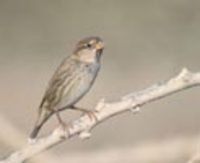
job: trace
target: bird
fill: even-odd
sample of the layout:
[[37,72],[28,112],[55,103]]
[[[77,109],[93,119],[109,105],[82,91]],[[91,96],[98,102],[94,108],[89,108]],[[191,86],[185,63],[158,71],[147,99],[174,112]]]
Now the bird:
[[32,131],[29,138],[32,139],[36,138],[41,128],[44,124],[52,115],[56,115],[60,125],[66,125],[62,120],[58,112],[68,109],[78,110],[86,113],[90,116],[91,111],[75,106],[75,105],[90,89],[94,83],[100,69],[101,65],[101,58],[104,48],[104,42],[100,37],[96,36],[90,36],[92,37],[87,37],[80,40],[76,45],[74,50],[71,55],[68,56],[63,60],[54,73],[48,84],[48,85],[41,102],[38,108],[38,113],[37,117],[36,122]]

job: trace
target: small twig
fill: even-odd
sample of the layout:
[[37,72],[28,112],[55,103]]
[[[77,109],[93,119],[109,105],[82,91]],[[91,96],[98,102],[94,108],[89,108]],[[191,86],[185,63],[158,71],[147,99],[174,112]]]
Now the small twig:
[[98,121],[94,120],[90,120],[92,119],[86,115],[82,116],[78,119],[70,123],[69,128],[65,130],[61,127],[57,128],[48,136],[38,139],[34,143],[30,143],[21,149],[13,153],[4,160],[0,161],[0,163],[21,163],[26,160],[43,151],[55,145],[64,141],[64,140],[77,135],[84,139],[91,136],[90,132],[92,128],[93,128],[99,123],[113,116],[121,113],[130,110],[134,112],[138,112],[141,106],[152,101],[154,101],[171,94],[185,89],[191,87],[196,86],[200,84],[200,73],[192,73],[188,71],[185,67],[180,74],[173,78],[167,81],[160,83],[154,85],[148,88],[138,92],[127,95],[123,97],[118,101],[109,103],[106,103],[105,100],[100,100],[95,109],[94,114],[97,117]]

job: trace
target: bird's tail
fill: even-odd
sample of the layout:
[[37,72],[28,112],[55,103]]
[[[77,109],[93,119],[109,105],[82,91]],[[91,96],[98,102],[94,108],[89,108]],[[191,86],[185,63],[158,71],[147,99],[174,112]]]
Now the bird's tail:
[[36,138],[36,137],[38,134],[41,128],[46,121],[50,118],[53,113],[52,111],[49,111],[45,109],[41,109],[41,111],[38,116],[38,118],[36,122],[35,126],[30,135],[30,139],[32,139]]

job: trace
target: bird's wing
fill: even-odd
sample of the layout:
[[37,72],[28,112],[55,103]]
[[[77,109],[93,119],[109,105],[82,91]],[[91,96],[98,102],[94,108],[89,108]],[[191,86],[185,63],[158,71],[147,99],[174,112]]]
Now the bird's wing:
[[72,71],[74,70],[75,63],[69,57],[64,60],[63,61],[57,69],[51,79],[49,83],[43,98],[40,105],[40,110],[44,107],[46,107],[50,109],[54,109],[55,106],[61,101],[62,93],[64,92],[63,90],[66,84],[67,79],[71,78]]

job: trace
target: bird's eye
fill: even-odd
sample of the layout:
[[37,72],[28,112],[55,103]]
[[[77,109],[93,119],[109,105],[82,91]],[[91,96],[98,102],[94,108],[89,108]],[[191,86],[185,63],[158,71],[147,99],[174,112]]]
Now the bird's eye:
[[91,48],[92,45],[88,43],[89,44],[86,44],[87,49],[88,48]]

